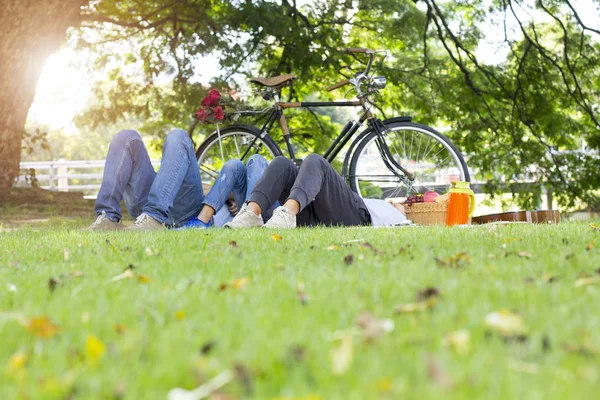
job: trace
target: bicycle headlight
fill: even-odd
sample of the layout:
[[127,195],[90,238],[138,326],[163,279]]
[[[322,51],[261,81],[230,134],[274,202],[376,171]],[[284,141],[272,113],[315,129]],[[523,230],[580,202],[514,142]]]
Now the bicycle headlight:
[[382,76],[377,76],[372,79],[372,85],[374,88],[381,89],[385,88],[387,82],[386,77]]

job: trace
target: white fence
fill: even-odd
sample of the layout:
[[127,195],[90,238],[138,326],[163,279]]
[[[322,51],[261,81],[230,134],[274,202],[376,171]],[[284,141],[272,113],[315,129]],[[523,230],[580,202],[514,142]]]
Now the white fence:
[[[22,185],[26,184],[29,175],[29,170],[33,170],[40,188],[56,191],[72,191],[91,192],[95,193],[99,190],[103,174],[105,160],[93,160],[71,161],[59,160],[57,161],[27,162],[21,162],[20,167],[23,175],[19,177],[17,185]],[[152,160],[152,164],[155,168],[160,165],[160,160]]]

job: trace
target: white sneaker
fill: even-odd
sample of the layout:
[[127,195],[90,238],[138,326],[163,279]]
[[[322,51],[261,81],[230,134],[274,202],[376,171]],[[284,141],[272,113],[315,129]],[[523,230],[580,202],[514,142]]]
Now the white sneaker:
[[285,206],[279,206],[273,211],[273,215],[267,222],[264,226],[266,228],[280,229],[283,228],[296,228],[296,216],[291,214]]
[[167,228],[164,225],[148,215],[143,213],[134,221],[133,225],[129,226],[126,230],[131,231],[149,231],[165,229]]
[[85,230],[90,231],[116,231],[124,229],[124,226],[119,222],[115,222],[111,220],[106,217],[106,214],[103,210],[100,215],[98,215],[96,220]]
[[261,215],[257,215],[246,206],[248,205],[244,203],[238,213],[233,220],[223,225],[223,227],[232,229],[245,228],[259,227],[263,226],[263,221]]

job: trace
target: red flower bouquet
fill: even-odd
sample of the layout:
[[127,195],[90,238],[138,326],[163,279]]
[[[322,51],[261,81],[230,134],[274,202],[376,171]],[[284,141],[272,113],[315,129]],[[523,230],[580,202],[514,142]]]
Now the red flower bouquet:
[[203,124],[218,123],[224,119],[224,113],[223,108],[219,105],[221,98],[220,92],[216,89],[211,89],[201,103],[201,108],[195,113],[195,117]]

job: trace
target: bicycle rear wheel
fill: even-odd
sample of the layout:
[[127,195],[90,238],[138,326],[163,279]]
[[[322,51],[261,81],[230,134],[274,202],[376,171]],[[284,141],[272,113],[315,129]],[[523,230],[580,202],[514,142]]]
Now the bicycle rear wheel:
[[262,136],[257,128],[249,125],[232,125],[211,133],[199,147],[196,152],[196,156],[200,170],[202,182],[212,185],[219,173],[224,163],[232,159],[240,159],[245,162],[254,154],[260,154],[268,161],[282,154],[280,149],[270,136],[266,135]]
[[450,140],[435,130],[427,126],[410,122],[391,122],[385,124],[384,140],[394,160],[416,177],[411,183],[404,175],[398,176],[387,167],[377,145],[377,134],[372,132],[363,137],[357,145],[351,159],[348,178],[351,188],[365,198],[396,199],[401,199],[412,193],[423,193],[429,190],[444,194],[449,188],[452,181],[471,181],[466,164],[462,155]]

